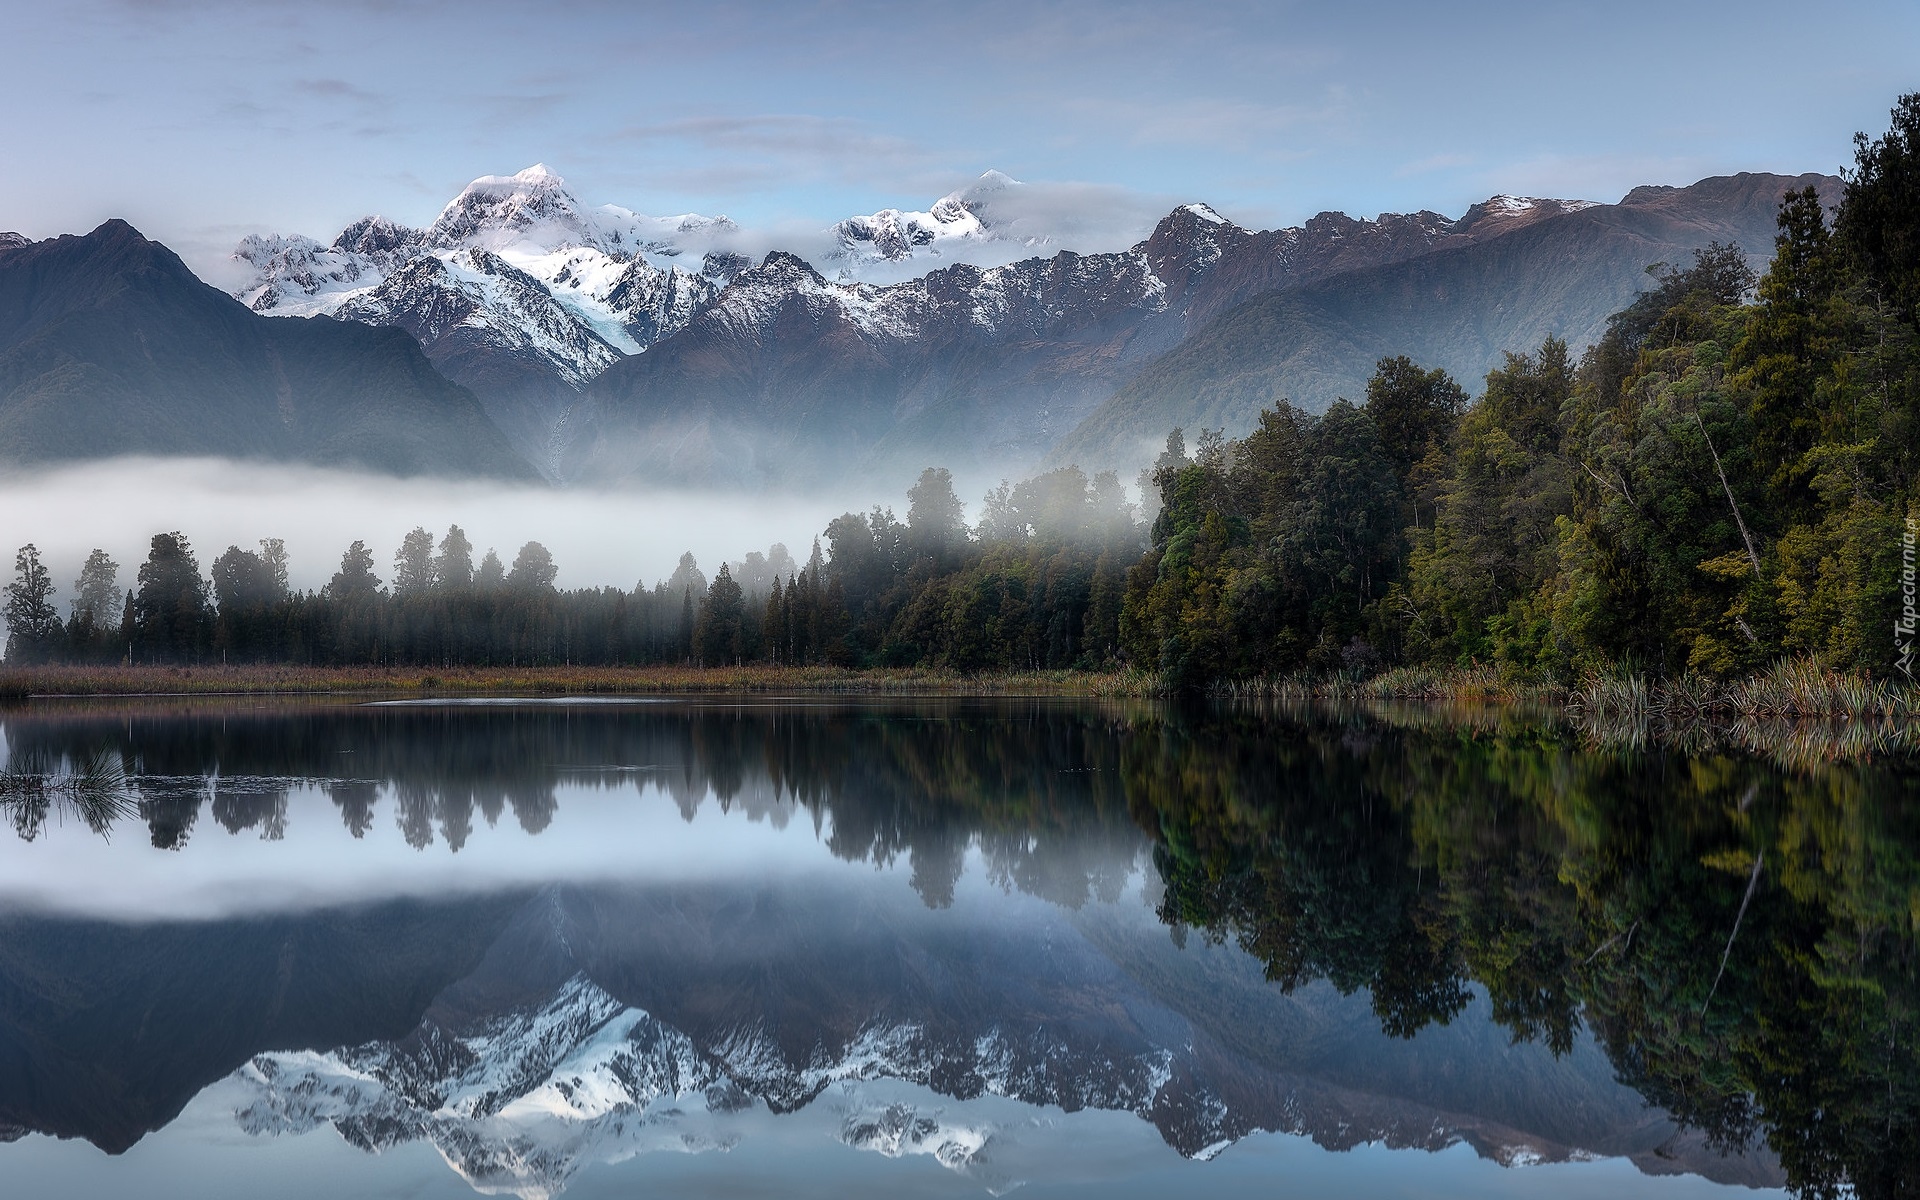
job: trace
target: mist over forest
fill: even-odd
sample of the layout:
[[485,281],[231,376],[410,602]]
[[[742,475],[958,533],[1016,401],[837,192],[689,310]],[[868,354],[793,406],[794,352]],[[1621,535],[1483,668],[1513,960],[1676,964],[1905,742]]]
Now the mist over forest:
[[[741,495],[722,492],[568,489],[472,480],[408,479],[363,472],[211,459],[117,459],[0,475],[0,538],[10,549],[31,541],[38,547],[63,599],[91,549],[101,548],[130,569],[145,557],[152,534],[179,530],[210,560],[230,544],[252,549],[263,538],[281,538],[287,545],[289,581],[297,589],[320,589],[338,568],[342,551],[354,540],[365,541],[385,564],[407,531],[421,524],[438,532],[458,523],[476,543],[476,560],[491,547],[508,561],[525,541],[539,541],[554,553],[560,588],[650,584],[671,574],[683,551],[710,565],[782,542],[801,555],[834,515],[884,499],[860,482],[791,495]],[[983,494],[987,482],[970,483],[963,495]]]

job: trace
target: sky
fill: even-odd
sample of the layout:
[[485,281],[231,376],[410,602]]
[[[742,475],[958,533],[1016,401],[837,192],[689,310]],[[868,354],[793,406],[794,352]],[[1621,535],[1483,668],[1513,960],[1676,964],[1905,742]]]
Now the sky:
[[423,0],[0,0],[0,227],[42,238],[122,216],[199,266],[224,256],[243,233],[287,230],[326,238],[368,211],[422,225],[469,179],[547,162],[582,199],[655,214],[724,213],[754,229],[818,229],[850,213],[920,207],[991,167],[1037,184],[1082,213],[1081,250],[1124,246],[1176,203],[1201,200],[1251,228],[1296,223],[1321,210],[1458,212],[1494,192],[1614,200],[1639,183],[1681,184],[1733,170],[1835,171],[1850,160],[1850,132],[1882,129],[1897,94],[1920,86],[1920,6],[1906,0],[1529,3],[1153,3],[972,0],[964,4]]

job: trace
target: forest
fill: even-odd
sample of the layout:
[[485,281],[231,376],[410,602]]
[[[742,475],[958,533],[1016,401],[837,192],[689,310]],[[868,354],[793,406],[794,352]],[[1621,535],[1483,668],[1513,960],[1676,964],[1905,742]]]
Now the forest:
[[1858,135],[1841,206],[1828,213],[1810,189],[1786,198],[1772,260],[1757,274],[1735,247],[1711,243],[1685,263],[1650,266],[1648,288],[1581,354],[1556,338],[1505,359],[1472,398],[1460,382],[1399,356],[1382,360],[1363,397],[1312,416],[1282,402],[1242,438],[1174,430],[1132,504],[1118,476],[1065,467],[988,492],[972,525],[947,470],[928,467],[908,494],[904,519],[887,506],[835,518],[801,563],[780,545],[704,573],[690,555],[655,585],[557,590],[552,555],[531,541],[507,564],[489,552],[477,565],[465,531],[412,531],[385,572],[370,547],[355,541],[324,588],[291,590],[282,542],[227,548],[204,569],[185,534],[158,533],[129,588],[104,550],[85,563],[63,617],[37,548],[21,547],[6,594],[7,662],[178,663],[934,666],[959,671],[1133,668],[1177,689],[1300,672],[1370,676],[1392,666],[1492,666],[1508,677],[1567,681],[1598,671],[1729,679],[1793,658],[1876,679],[1909,678],[1915,629],[1915,483],[1920,457],[1920,92],[1902,97],[1883,136]]

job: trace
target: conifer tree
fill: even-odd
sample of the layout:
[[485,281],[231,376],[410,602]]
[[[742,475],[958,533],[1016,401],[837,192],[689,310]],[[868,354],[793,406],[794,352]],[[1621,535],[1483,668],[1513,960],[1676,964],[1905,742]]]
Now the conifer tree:
[[152,536],[148,558],[138,572],[138,591],[130,596],[132,656],[167,661],[192,660],[200,655],[211,632],[207,582],[201,575],[188,538],[176,531]]
[[417,527],[404,536],[402,543],[395,553],[392,586],[393,594],[397,597],[411,596],[425,592],[432,586],[435,574],[434,539],[430,532],[423,527]]
[[951,569],[968,534],[964,521],[964,506],[955,492],[951,472],[945,468],[927,467],[908,493],[907,545],[914,556],[931,560],[937,570]]
[[70,654],[82,659],[102,658],[116,640],[123,604],[123,596],[118,584],[118,564],[101,548],[91,552],[74,584],[67,640]]
[[552,591],[557,568],[549,551],[537,541],[528,541],[520,550],[506,578],[507,586],[517,591],[528,593],[543,593]]
[[358,600],[370,598],[379,592],[381,581],[374,572],[374,559],[372,553],[362,540],[354,540],[343,554],[340,570],[334,574],[326,588],[326,596],[336,600]]
[[785,600],[779,576],[775,574],[768,595],[763,627],[767,658],[777,665],[785,663]]
[[493,548],[489,548],[474,575],[472,583],[477,590],[484,592],[496,591],[503,585],[505,578],[505,567]]
[[259,541],[261,559],[266,566],[268,583],[272,591],[272,598],[277,601],[289,599],[291,592],[288,570],[288,556],[284,541],[278,538],[266,538]]
[[5,657],[9,663],[34,663],[47,661],[57,653],[63,628],[57,610],[51,600],[53,589],[49,573],[43,564],[36,546],[30,542],[18,551],[15,564],[15,580],[5,588],[4,616],[7,629]]
[[729,565],[723,563],[710,586],[700,613],[696,638],[699,663],[710,667],[738,663],[744,656],[745,639],[743,597],[740,587],[732,578]]
[[458,524],[450,525],[440,544],[433,566],[433,587],[446,589],[464,589],[474,584],[474,570],[471,544]]

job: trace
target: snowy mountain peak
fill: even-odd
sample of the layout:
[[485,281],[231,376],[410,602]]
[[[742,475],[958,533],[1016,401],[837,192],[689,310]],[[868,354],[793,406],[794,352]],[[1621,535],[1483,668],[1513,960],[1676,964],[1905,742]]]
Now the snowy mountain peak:
[[1478,238],[1500,233],[1537,221],[1594,207],[1596,202],[1497,194],[1484,201],[1474,205],[1453,225],[1453,232],[1465,234]]
[[549,250],[596,242],[578,201],[566,190],[562,178],[538,164],[509,176],[484,176],[473,181],[446,207],[425,234],[426,245],[438,249],[453,249],[467,245],[483,244],[496,251],[521,242],[533,242]]
[[416,244],[421,238],[420,232],[377,215],[370,215],[351,224],[338,235],[332,244],[333,250],[374,256],[391,253]]
[[1197,202],[1181,206],[1183,210],[1211,224],[1222,225],[1232,224],[1206,204]]
[[1041,247],[1053,239],[1044,233],[1026,236],[998,225],[993,208],[997,199],[1003,204],[1008,193],[1027,185],[997,170],[988,170],[972,183],[945,195],[924,212],[890,208],[841,220],[827,231],[838,247],[825,256],[843,278],[855,277],[863,267],[904,263],[917,258],[944,258],[987,242],[1007,242],[1023,248]]

